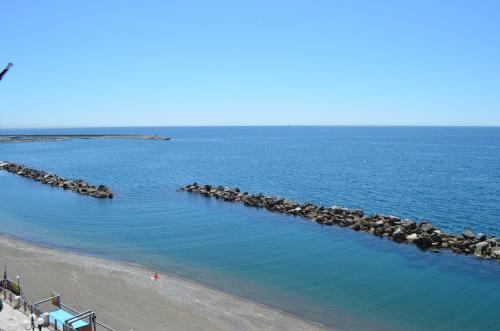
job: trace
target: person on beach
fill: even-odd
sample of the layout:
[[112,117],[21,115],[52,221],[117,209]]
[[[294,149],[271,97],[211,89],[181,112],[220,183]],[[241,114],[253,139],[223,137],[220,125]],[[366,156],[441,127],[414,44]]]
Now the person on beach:
[[159,274],[156,272],[155,272],[154,276],[151,277],[151,281],[152,280],[158,281],[160,278]]
[[5,68],[0,72],[0,79],[1,81],[3,77],[9,70],[13,65],[13,64],[9,62]]

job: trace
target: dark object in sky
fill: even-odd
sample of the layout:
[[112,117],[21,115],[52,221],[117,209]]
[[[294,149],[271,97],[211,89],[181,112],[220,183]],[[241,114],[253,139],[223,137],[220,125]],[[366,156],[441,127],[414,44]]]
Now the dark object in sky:
[[9,62],[7,66],[0,72],[0,79],[1,81],[3,77],[13,65],[13,64]]

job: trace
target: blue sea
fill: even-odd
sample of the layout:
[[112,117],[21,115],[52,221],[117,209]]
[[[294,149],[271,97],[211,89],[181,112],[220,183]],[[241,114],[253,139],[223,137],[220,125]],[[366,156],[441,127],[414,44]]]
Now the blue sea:
[[0,231],[28,240],[73,251],[136,263],[176,275],[289,312],[303,318],[343,330],[500,330],[500,263],[445,252],[434,253],[343,228],[323,226],[292,217],[176,191],[180,187],[193,182],[237,186],[246,191],[281,196],[297,201],[364,209],[366,213],[392,214],[416,220],[428,219],[446,231],[460,233],[466,228],[493,235],[500,235],[500,128],[390,127],[164,127],[144,128],[45,130],[2,130],[4,134],[23,133],[135,133],[173,136],[173,141],[123,140],[76,140],[56,142],[0,144],[0,159],[24,164],[70,178],[80,178],[94,184],[105,184],[113,189],[115,196],[113,200],[100,200],[53,188],[0,171]]

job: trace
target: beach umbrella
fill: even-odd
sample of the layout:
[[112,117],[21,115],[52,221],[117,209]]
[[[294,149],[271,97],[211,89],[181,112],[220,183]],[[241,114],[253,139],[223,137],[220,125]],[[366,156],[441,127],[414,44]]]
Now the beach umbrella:
[[5,68],[0,72],[0,79],[1,81],[3,77],[9,70],[13,65],[13,64],[9,62]]

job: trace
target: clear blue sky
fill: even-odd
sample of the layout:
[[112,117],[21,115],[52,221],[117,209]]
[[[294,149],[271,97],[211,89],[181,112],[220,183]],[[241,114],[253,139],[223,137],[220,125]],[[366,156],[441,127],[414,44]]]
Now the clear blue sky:
[[0,83],[0,126],[5,127],[49,127],[179,125],[318,125],[500,125],[500,1],[471,0],[359,1],[256,1],[30,1],[9,0],[1,2],[1,27],[0,63],[2,67],[10,61],[16,64]]

